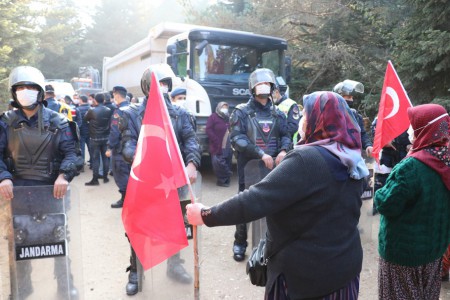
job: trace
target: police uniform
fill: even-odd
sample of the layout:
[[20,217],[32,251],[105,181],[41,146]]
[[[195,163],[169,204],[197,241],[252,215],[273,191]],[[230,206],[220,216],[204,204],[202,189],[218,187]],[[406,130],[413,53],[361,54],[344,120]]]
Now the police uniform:
[[[70,182],[78,173],[77,168],[77,146],[76,139],[67,118],[58,113],[41,106],[42,112],[42,128],[39,128],[39,117],[37,112],[29,120],[21,110],[11,110],[4,113],[0,118],[0,154],[3,159],[0,162],[0,181],[10,178],[15,186],[53,185],[59,174],[63,173],[66,180]],[[17,273],[26,274],[21,280],[22,284],[21,289],[24,294],[31,293],[33,289],[31,285],[31,265],[28,260],[17,265]],[[55,259],[54,271],[57,281],[58,291],[67,291],[67,282],[58,278],[65,278],[61,273],[66,267],[66,260]],[[72,280],[70,280],[70,290],[72,295],[77,295],[77,291],[73,286]]]
[[121,198],[118,202],[111,204],[111,207],[116,208],[122,207],[125,197],[128,180],[131,168],[131,164],[125,161],[122,155],[121,133],[119,129],[119,123],[124,114],[123,112],[129,105],[127,101],[122,101],[117,107],[114,111],[111,120],[110,131],[108,143],[108,147],[111,151],[111,160],[113,176],[116,184],[118,187],[121,194]]
[[[237,162],[239,181],[239,191],[245,190],[245,177],[244,170],[247,163],[253,159],[261,159],[265,153],[275,158],[282,150],[288,151],[292,143],[292,137],[288,131],[288,127],[285,115],[278,109],[270,101],[264,106],[252,97],[247,103],[238,105],[231,115],[230,120],[230,138],[232,147],[237,153]],[[245,249],[247,245],[247,231],[246,224],[240,224],[236,226],[234,247],[240,247]],[[236,253],[241,251],[233,250]]]
[[278,109],[285,114],[287,120],[288,132],[291,137],[292,137],[298,132],[299,122],[301,117],[301,113],[299,109],[298,104],[293,100],[287,97],[286,93],[282,97],[277,105]]
[[[164,94],[164,98],[181,153],[184,161],[186,165],[191,162],[199,169],[201,158],[201,149],[195,133],[195,120],[192,115],[186,109],[172,105],[167,94]],[[136,151],[136,147],[145,110],[147,103],[147,99],[141,104],[132,104],[126,107],[123,111],[123,115],[119,123],[119,129],[121,133],[122,155],[126,162],[132,163]],[[187,273],[181,265],[182,261],[178,253],[168,259],[168,275],[180,282],[189,284],[192,280],[191,276]],[[128,269],[130,272],[129,277],[129,281],[126,288],[128,296],[137,293],[137,275],[136,254],[131,246],[130,266]]]
[[[11,110],[4,113],[1,117],[1,125],[4,129],[5,133],[0,138],[0,150],[2,154],[3,160],[0,166],[0,181],[7,178],[13,178],[15,185],[52,185],[60,173],[64,173],[64,178],[70,182],[77,174],[77,148],[76,135],[71,128],[67,119],[61,115],[47,108],[42,107],[43,134],[39,134],[38,121],[38,114],[33,115],[29,120],[21,110]],[[33,157],[33,160],[23,159],[25,157]]]

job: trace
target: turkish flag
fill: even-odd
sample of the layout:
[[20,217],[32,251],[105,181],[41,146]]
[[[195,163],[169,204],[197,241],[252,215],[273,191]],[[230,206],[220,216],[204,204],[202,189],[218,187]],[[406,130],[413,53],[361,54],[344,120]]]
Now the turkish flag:
[[173,129],[166,105],[154,73],[152,73],[151,86],[137,146],[135,157],[133,162],[127,187],[126,196],[122,212],[122,220],[130,242],[145,270],[149,269],[175,254],[188,245],[185,228],[178,195],[177,188],[189,184],[183,161]]
[[375,129],[375,135],[373,143],[373,156],[378,163],[379,161],[379,155],[382,148],[408,129],[410,123],[408,117],[407,109],[412,106],[400,79],[395,71],[394,67],[389,60],[384,78],[383,89],[381,93],[380,105],[378,109],[378,116],[377,125]]

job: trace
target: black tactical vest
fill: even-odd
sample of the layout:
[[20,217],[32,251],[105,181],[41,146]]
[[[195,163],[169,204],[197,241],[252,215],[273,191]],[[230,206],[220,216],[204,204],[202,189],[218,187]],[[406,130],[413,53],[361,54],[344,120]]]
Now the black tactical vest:
[[246,134],[250,141],[251,141],[261,149],[267,154],[273,157],[276,157],[280,151],[281,144],[280,137],[280,131],[278,118],[279,118],[275,110],[273,110],[269,115],[265,116],[258,113],[252,108],[248,106],[243,107],[245,108],[240,108],[248,115],[247,122],[247,132]]
[[61,122],[61,118],[56,112],[46,113],[42,116],[50,121],[50,126],[45,126],[44,131],[40,133],[38,127],[34,128],[30,127],[23,122],[19,123],[16,120],[14,111],[9,111],[6,116],[4,115],[3,119],[8,125],[8,144],[6,156],[8,163],[8,168],[15,178],[47,182],[53,184],[59,174],[59,170],[62,157],[59,153],[58,147],[60,139],[60,131],[58,128]]

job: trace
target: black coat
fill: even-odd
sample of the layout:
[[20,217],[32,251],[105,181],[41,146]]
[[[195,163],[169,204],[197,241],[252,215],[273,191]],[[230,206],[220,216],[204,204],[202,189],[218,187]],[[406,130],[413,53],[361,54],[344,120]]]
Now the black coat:
[[110,109],[100,103],[99,105],[89,110],[84,117],[84,120],[89,123],[89,130],[90,138],[96,140],[107,140],[109,136],[110,130],[110,122],[112,114]]

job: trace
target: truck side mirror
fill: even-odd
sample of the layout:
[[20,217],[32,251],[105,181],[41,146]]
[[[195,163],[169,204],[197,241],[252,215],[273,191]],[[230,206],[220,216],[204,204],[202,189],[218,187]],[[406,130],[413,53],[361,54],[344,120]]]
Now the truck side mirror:
[[171,44],[169,45],[168,45],[166,50],[167,54],[171,55],[175,55],[177,52],[177,48],[175,44]]
[[197,44],[195,48],[197,51],[197,55],[200,56],[203,52],[204,48],[208,45],[208,41],[207,40],[203,40],[201,43]]

